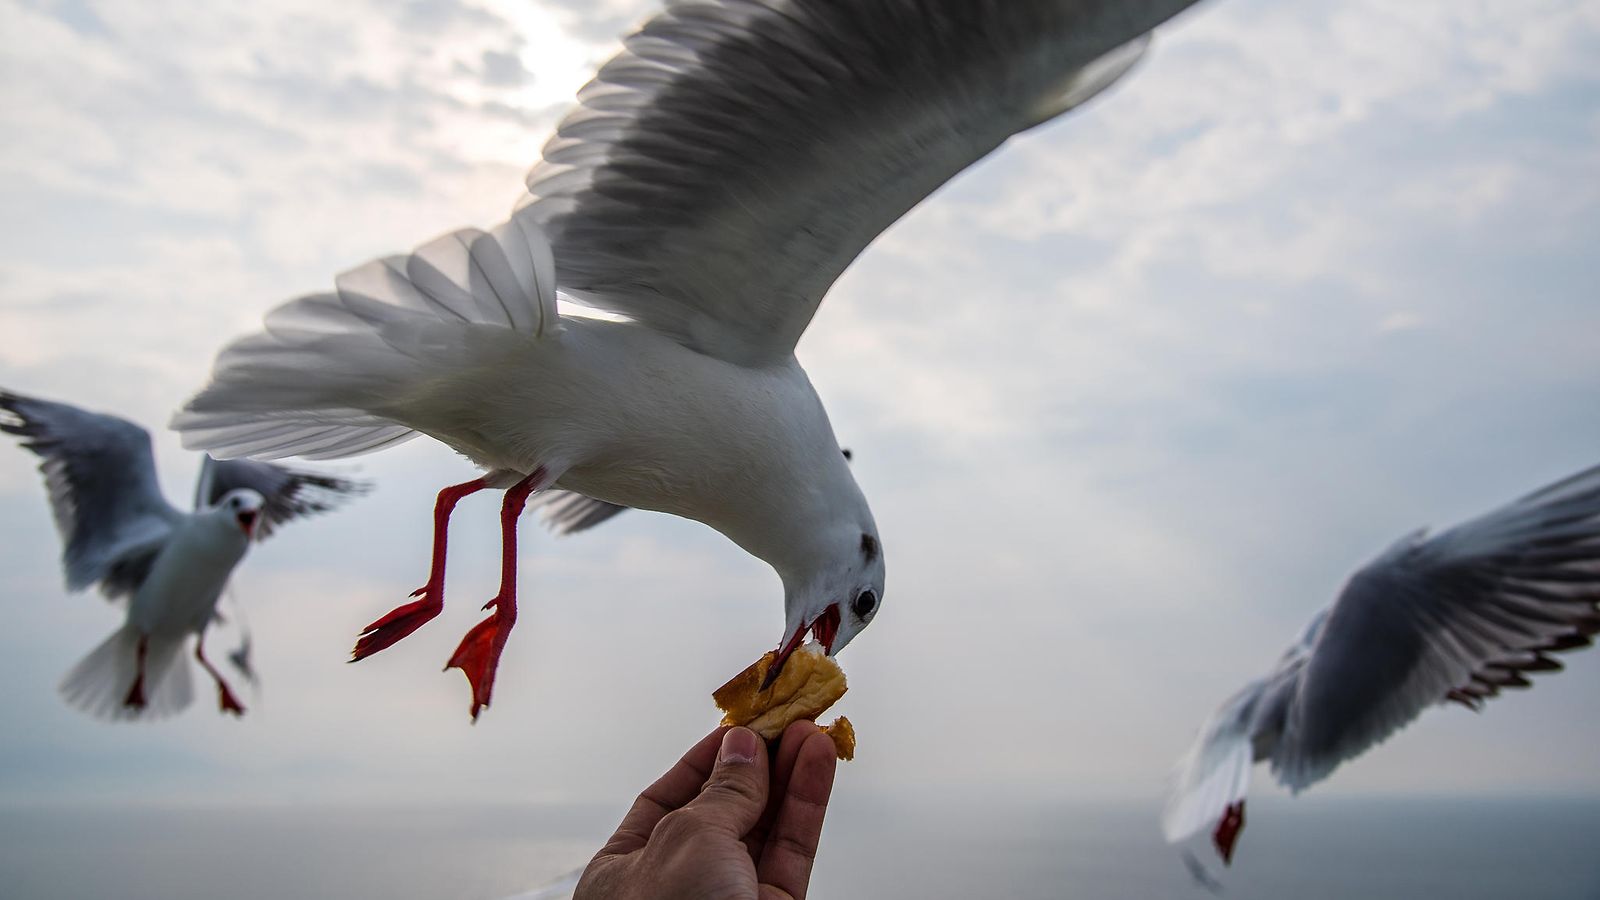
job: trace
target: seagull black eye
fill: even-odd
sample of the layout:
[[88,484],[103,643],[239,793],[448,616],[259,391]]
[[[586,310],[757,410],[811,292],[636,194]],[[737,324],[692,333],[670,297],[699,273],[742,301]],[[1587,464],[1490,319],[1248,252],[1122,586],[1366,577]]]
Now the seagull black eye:
[[875,610],[878,602],[876,595],[872,591],[868,590],[862,592],[853,602],[852,609],[857,617],[864,620],[869,619]]

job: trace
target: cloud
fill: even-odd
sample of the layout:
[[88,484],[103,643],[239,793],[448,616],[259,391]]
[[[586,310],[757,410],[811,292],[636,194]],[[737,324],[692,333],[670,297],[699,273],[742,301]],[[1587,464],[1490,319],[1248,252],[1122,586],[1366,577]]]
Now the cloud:
[[[1152,793],[1207,708],[1265,665],[1353,568],[1411,527],[1460,519],[1595,460],[1594,234],[1600,232],[1599,113],[1591,64],[1600,36],[1595,4],[1574,2],[1291,5],[1232,0],[1207,4],[1169,26],[1129,81],[1068,119],[1018,137],[890,229],[840,280],[799,349],[878,516],[890,569],[884,613],[847,655],[850,713],[864,733],[859,776],[904,791],[935,780]],[[648,3],[331,4],[297,1],[239,7],[41,4],[0,6],[0,92],[11,140],[0,156],[0,385],[122,412],[152,428],[169,495],[184,498],[196,463],[159,424],[204,377],[218,344],[255,326],[264,310],[370,257],[505,215],[561,106]],[[570,541],[530,537],[524,555],[526,603],[493,710],[468,728],[460,675],[437,671],[494,586],[496,546],[492,500],[463,502],[455,523],[450,610],[411,640],[358,667],[342,663],[354,632],[421,583],[433,491],[471,474],[454,454],[422,440],[358,462],[380,489],[344,513],[287,529],[244,564],[237,587],[255,628],[264,684],[257,714],[235,724],[199,709],[159,730],[111,731],[60,706],[53,683],[117,618],[95,600],[61,594],[42,491],[23,451],[0,449],[0,586],[20,603],[0,646],[18,674],[0,715],[32,725],[0,740],[0,797],[28,796],[33,773],[78,796],[502,796],[508,778],[529,798],[627,797],[712,722],[706,692],[775,640],[780,624],[777,578],[707,528],[635,512]],[[1589,707],[1600,654],[1475,718],[1439,713],[1342,774],[1329,790],[1499,787],[1600,791],[1586,755],[1600,734],[1570,711]],[[1023,737],[1001,747],[959,724],[1002,721]],[[1539,754],[1539,767],[1504,766],[1522,752]]]

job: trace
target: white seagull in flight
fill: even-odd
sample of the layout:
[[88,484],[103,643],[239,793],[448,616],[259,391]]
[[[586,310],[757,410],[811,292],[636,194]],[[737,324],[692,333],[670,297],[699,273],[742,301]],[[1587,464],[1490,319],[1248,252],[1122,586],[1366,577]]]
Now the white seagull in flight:
[[1228,863],[1244,821],[1244,803],[1253,762],[1267,761],[1278,781],[1296,793],[1328,777],[1339,765],[1388,738],[1430,706],[1454,701],[1475,711],[1504,688],[1529,688],[1525,673],[1561,670],[1552,653],[1590,646],[1600,627],[1600,470],[1597,466],[1429,538],[1424,529],[1402,539],[1350,578],[1335,603],[1319,612],[1269,674],[1246,685],[1209,717],[1179,768],[1162,821],[1167,841],[1177,843],[1210,828],[1218,854]]
[[181,655],[188,637],[195,634],[195,659],[216,682],[221,711],[241,716],[245,709],[203,651],[204,633],[215,618],[218,599],[252,539],[263,539],[285,520],[330,509],[349,495],[366,490],[362,483],[260,462],[205,460],[198,481],[193,512],[187,514],[169,504],[159,488],[148,431],[122,418],[0,391],[0,430],[23,438],[22,446],[39,455],[53,514],[64,545],[63,564],[68,590],[78,591],[97,583],[109,600],[128,599],[125,623],[70,671],[59,687],[68,704],[95,716],[116,719],[160,718],[183,710],[192,700],[189,667]]
[[[457,500],[485,488],[504,488],[502,578],[491,616],[470,631],[450,660],[471,681],[473,717],[489,703],[496,667],[516,615],[516,521],[530,493],[557,488],[582,512],[595,504],[662,511],[706,523],[775,569],[784,587],[783,659],[811,633],[832,655],[870,623],[884,596],[884,556],[872,513],[845,463],[822,403],[794,355],[795,346],[832,283],[875,237],[935,189],[1012,137],[1076,107],[1121,78],[1145,53],[1150,32],[1195,0],[677,0],[643,26],[582,91],[526,179],[527,193],[509,220],[486,231],[466,229],[344,273],[331,292],[296,299],[267,315],[266,329],[223,350],[208,385],[174,417],[187,445],[225,456],[333,458],[368,451],[425,433],[464,454],[487,474],[438,493],[431,571],[415,599],[369,625],[354,648],[357,660],[394,644],[437,615],[443,604],[447,521]],[[562,300],[606,314],[582,316],[557,307]]]

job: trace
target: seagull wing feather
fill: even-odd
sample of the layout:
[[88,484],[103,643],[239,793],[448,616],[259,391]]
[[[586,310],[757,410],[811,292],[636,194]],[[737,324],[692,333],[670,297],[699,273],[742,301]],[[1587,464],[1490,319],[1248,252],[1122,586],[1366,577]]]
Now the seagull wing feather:
[[1016,134],[1081,104],[1123,76],[1142,54],[1150,31],[1194,0],[677,0],[645,25],[579,94],[580,106],[561,123],[526,180],[529,194],[513,219],[537,223],[553,245],[558,287],[584,303],[640,321],[701,352],[740,364],[759,365],[788,357],[831,284],[877,235],[945,182]]
[[367,482],[266,462],[244,459],[218,460],[206,455],[196,487],[195,506],[197,510],[213,506],[232,490],[248,488],[262,495],[265,500],[260,521],[256,529],[257,539],[264,539],[285,521],[331,510],[352,497],[366,493],[371,487]]
[[1526,673],[1561,669],[1552,653],[1588,646],[1600,628],[1600,470],[1598,466],[1430,538],[1419,532],[1403,540],[1353,576],[1332,608],[1314,643],[1271,763],[1279,780],[1293,790],[1303,789],[1400,729],[1431,705],[1454,701],[1475,709],[1505,689],[1530,686]]
[[0,430],[21,437],[23,446],[39,456],[55,522],[64,544],[63,565],[69,590],[80,590],[98,581],[108,598],[130,595],[141,584],[154,559],[183,514],[170,505],[162,495],[156,473],[149,433],[138,425],[115,416],[90,412],[67,404],[31,398],[0,390]]

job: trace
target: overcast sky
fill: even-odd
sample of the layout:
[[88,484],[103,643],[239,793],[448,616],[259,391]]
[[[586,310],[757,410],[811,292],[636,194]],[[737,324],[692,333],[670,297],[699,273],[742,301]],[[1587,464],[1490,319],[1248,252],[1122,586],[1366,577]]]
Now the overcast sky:
[[[799,348],[880,524],[890,570],[885,609],[843,656],[862,750],[840,784],[896,790],[946,782],[996,790],[1153,796],[1206,712],[1264,668],[1353,569],[1415,526],[1448,524],[1600,460],[1600,255],[1600,3],[1571,0],[1211,0],[1165,27],[1140,71],[1076,114],[1016,139],[892,227],[837,284]],[[529,0],[277,0],[253,4],[2,0],[0,21],[0,386],[123,414],[152,428],[168,496],[186,503],[198,462],[161,426],[205,377],[214,351],[289,296],[326,287],[334,273],[457,227],[503,219],[564,102],[653,2]],[[634,793],[717,720],[708,693],[776,640],[783,624],[777,576],[703,525],[635,512],[580,537],[556,540],[524,523],[523,614],[508,646],[493,707],[472,727],[464,678],[439,669],[497,583],[496,497],[466,500],[455,515],[449,609],[413,638],[356,667],[344,663],[356,632],[424,581],[433,492],[473,473],[445,448],[422,440],[337,466],[376,480],[377,490],[342,513],[287,527],[242,563],[233,587],[253,626],[263,686],[243,721],[223,720],[208,701],[159,726],[115,727],[80,717],[55,697],[58,678],[120,621],[96,595],[65,595],[43,489],[28,453],[0,446],[0,800],[618,799]],[[1600,652],[1481,713],[1438,709],[1313,792],[1600,792]]]

